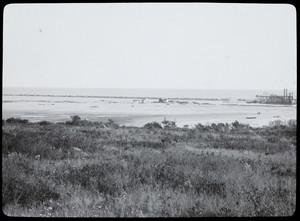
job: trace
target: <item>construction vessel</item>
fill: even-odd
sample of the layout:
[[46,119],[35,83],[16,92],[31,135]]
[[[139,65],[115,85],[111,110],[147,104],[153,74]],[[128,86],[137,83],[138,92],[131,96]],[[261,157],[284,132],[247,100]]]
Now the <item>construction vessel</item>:
[[293,93],[288,93],[288,91],[289,90],[285,89],[284,90],[283,96],[279,95],[273,95],[275,94],[267,95],[268,94],[262,95],[256,95],[256,100],[248,102],[246,103],[254,103],[271,104],[281,104],[290,105],[294,104],[295,100],[293,98]]

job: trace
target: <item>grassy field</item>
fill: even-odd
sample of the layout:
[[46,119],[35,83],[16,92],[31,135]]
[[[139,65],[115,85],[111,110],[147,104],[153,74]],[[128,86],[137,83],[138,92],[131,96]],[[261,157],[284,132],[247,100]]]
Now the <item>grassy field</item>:
[[282,122],[278,121],[262,128],[255,128],[235,122],[231,124],[198,125],[194,128],[177,128],[174,122],[150,123],[141,128],[133,127],[121,127],[111,120],[104,123],[81,120],[79,116],[73,116],[69,122],[55,124],[47,122],[31,123],[26,120],[12,119],[2,120],[2,207],[4,214],[9,216],[52,217],[186,217],[237,216],[291,216],[295,212],[296,196],[296,121]]

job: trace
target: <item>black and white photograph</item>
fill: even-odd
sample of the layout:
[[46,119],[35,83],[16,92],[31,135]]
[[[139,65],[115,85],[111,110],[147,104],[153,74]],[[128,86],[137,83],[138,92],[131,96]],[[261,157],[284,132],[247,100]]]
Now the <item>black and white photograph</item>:
[[8,3],[3,10],[2,127],[2,212],[9,217],[174,217],[290,217],[296,213],[297,46],[296,11],[295,5],[280,3],[205,3],[199,2],[119,3]]

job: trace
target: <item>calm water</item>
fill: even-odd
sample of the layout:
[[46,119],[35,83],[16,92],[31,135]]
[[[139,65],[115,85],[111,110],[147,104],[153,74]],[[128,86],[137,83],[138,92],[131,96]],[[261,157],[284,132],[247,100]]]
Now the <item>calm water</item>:
[[[255,95],[267,92],[270,94],[282,94],[284,91],[244,90],[171,90],[161,89],[157,90],[153,89],[94,89],[40,88],[3,88],[3,105],[2,118],[6,119],[10,117],[19,117],[27,119],[34,122],[44,120],[56,122],[69,120],[71,115],[78,115],[83,119],[99,121],[105,121],[110,117],[122,125],[142,126],[146,123],[154,121],[161,122],[164,118],[176,121],[178,126],[188,125],[192,126],[198,123],[230,123],[236,120],[243,123],[247,123],[253,126],[258,126],[267,125],[270,121],[296,119],[296,105],[287,106],[279,105],[247,104],[245,101],[237,99],[245,99],[250,100],[255,99]],[[184,105],[176,102],[181,100],[178,98],[196,98],[231,99],[227,101],[221,100],[189,100]],[[159,97],[172,98],[176,98],[173,103],[157,103]],[[144,103],[140,103],[141,100],[133,97],[151,97]],[[31,95],[60,95],[60,97],[50,96],[28,96]],[[113,98],[104,96],[123,97],[131,97],[129,98]],[[255,119],[247,119],[247,117],[255,117]],[[101,96],[99,97],[85,97],[87,96]],[[154,97],[157,99],[150,99]]]
[[[270,94],[283,94],[283,90],[218,90],[204,90],[182,89],[112,89],[90,88],[3,88],[3,94],[21,94],[44,95],[53,95],[92,96],[112,96],[135,97],[154,97],[177,98],[216,98],[220,99],[224,98],[241,99],[254,99],[256,95],[265,93],[266,92]],[[292,91],[296,97],[296,91]]]

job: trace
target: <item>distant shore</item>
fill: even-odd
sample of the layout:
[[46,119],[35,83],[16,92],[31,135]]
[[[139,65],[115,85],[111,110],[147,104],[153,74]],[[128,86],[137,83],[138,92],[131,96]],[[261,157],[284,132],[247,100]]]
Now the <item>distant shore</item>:
[[[146,98],[151,99],[159,99],[163,97],[149,97],[131,96],[108,96],[90,95],[49,95],[31,94],[2,94],[5,96],[25,96],[44,97],[66,97],[85,98],[109,98],[128,99],[142,99]],[[179,97],[166,97],[166,99],[179,100],[199,100],[218,101],[228,101],[231,99],[229,98],[197,98]]]

